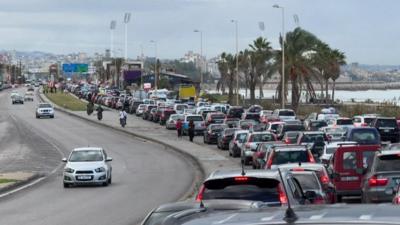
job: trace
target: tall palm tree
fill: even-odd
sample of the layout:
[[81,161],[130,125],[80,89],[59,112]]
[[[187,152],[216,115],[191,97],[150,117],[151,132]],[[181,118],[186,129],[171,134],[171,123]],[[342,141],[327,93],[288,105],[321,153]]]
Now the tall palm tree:
[[[291,102],[293,110],[297,110],[299,103],[303,86],[304,85],[307,91],[312,94],[314,93],[312,82],[315,75],[313,72],[313,61],[309,54],[315,51],[317,44],[321,42],[316,36],[309,32],[298,27],[293,31],[286,33],[285,52],[285,86],[287,87],[288,80],[290,80],[292,88],[292,97]],[[282,52],[278,50],[278,54],[276,56],[276,61],[277,65],[281,65],[281,56]],[[280,96],[282,85],[278,85],[279,100],[283,97],[286,98],[286,93],[285,96]],[[282,44],[282,37],[280,41]]]
[[271,60],[275,56],[269,42],[264,37],[258,37],[253,43],[249,45],[250,49],[250,67],[251,69],[248,78],[250,93],[250,97],[253,104],[255,100],[255,90],[258,83],[260,90],[260,97],[263,96],[263,86],[268,77],[272,76],[272,68],[274,68],[272,65]]
[[339,78],[340,74],[340,68],[341,66],[346,64],[345,57],[346,59],[345,54],[337,49],[335,49],[331,51],[331,57],[332,61],[331,62],[331,66],[329,71],[331,79],[333,80],[332,95],[332,101],[334,101],[335,88],[336,80]]
[[231,54],[223,53],[222,52],[221,57],[221,58],[218,62],[218,66],[221,76],[221,77],[217,84],[217,89],[225,85],[227,85],[228,89],[228,99],[229,103],[233,103],[233,93],[235,81],[235,75],[236,57]]

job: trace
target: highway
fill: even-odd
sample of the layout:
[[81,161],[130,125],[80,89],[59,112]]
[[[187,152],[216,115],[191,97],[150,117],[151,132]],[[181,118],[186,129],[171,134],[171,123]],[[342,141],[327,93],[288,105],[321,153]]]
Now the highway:
[[[14,225],[21,224],[39,225],[54,224],[60,225],[67,224],[94,224],[99,225],[136,224],[154,207],[166,202],[175,201],[188,191],[193,181],[194,169],[190,162],[186,159],[160,145],[144,141],[120,132],[80,120],[56,111],[55,119],[35,119],[35,108],[38,102],[27,102],[23,105],[12,105],[8,91],[2,91],[0,97],[0,172],[31,171],[49,176],[36,185],[0,199],[0,224]],[[66,157],[73,148],[83,146],[100,146],[106,149],[109,156],[113,158],[113,184],[107,187],[75,187],[64,189],[62,185],[62,168],[61,157]]]

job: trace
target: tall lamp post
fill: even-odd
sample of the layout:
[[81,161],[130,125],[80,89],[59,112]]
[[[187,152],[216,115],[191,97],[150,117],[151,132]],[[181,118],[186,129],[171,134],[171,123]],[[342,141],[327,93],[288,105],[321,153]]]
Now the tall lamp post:
[[152,43],[154,43],[155,49],[155,67],[154,88],[156,92],[158,88],[158,80],[157,65],[157,41],[153,40],[149,41]]
[[239,105],[239,79],[238,62],[238,56],[239,58],[238,51],[238,20],[231,20],[232,23],[235,23],[236,42],[236,105]]
[[196,32],[200,33],[200,58],[199,62],[200,68],[200,90],[203,90],[204,86],[203,88],[203,73],[202,68],[203,52],[203,32],[200,30],[195,29],[194,32]]
[[111,35],[110,40],[111,38],[110,47],[111,57],[114,57],[114,31],[116,28],[116,21],[114,20],[113,19],[110,23],[110,37]]
[[125,57],[125,61],[127,61],[128,55],[128,49],[127,51],[128,46],[127,41],[128,43],[128,24],[130,20],[131,14],[132,13],[125,13],[124,17],[125,29],[125,51],[124,55]]
[[281,108],[284,109],[285,107],[285,85],[284,87],[285,81],[285,68],[284,70],[285,64],[285,41],[286,37],[284,25],[284,7],[283,7],[276,4],[272,6],[275,8],[280,8],[282,11],[282,42],[281,46],[282,50],[282,73],[281,96]]

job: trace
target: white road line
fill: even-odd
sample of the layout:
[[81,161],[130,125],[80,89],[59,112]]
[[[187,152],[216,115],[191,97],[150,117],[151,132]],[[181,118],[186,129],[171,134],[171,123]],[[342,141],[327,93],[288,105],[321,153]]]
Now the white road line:
[[310,219],[311,220],[319,220],[323,218],[326,214],[327,213],[322,213],[324,214],[315,215],[311,216]]
[[12,190],[8,192],[1,194],[0,193],[0,198],[2,198],[6,196],[10,195],[27,188],[32,186],[40,182],[46,178],[47,177],[43,177],[41,178],[40,178],[32,182],[15,189]]
[[236,213],[234,214],[233,214],[224,219],[219,221],[213,222],[213,224],[222,224],[228,221],[237,215],[239,214]]
[[361,220],[371,220],[372,216],[373,215],[362,215],[358,218]]

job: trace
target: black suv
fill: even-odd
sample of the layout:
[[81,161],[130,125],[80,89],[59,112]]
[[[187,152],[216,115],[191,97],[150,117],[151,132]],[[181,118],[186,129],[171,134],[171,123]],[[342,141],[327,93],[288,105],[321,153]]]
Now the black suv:
[[381,141],[389,141],[393,143],[394,142],[399,142],[399,130],[396,119],[393,117],[377,117],[372,121],[371,126],[376,128],[380,134],[381,138]]

